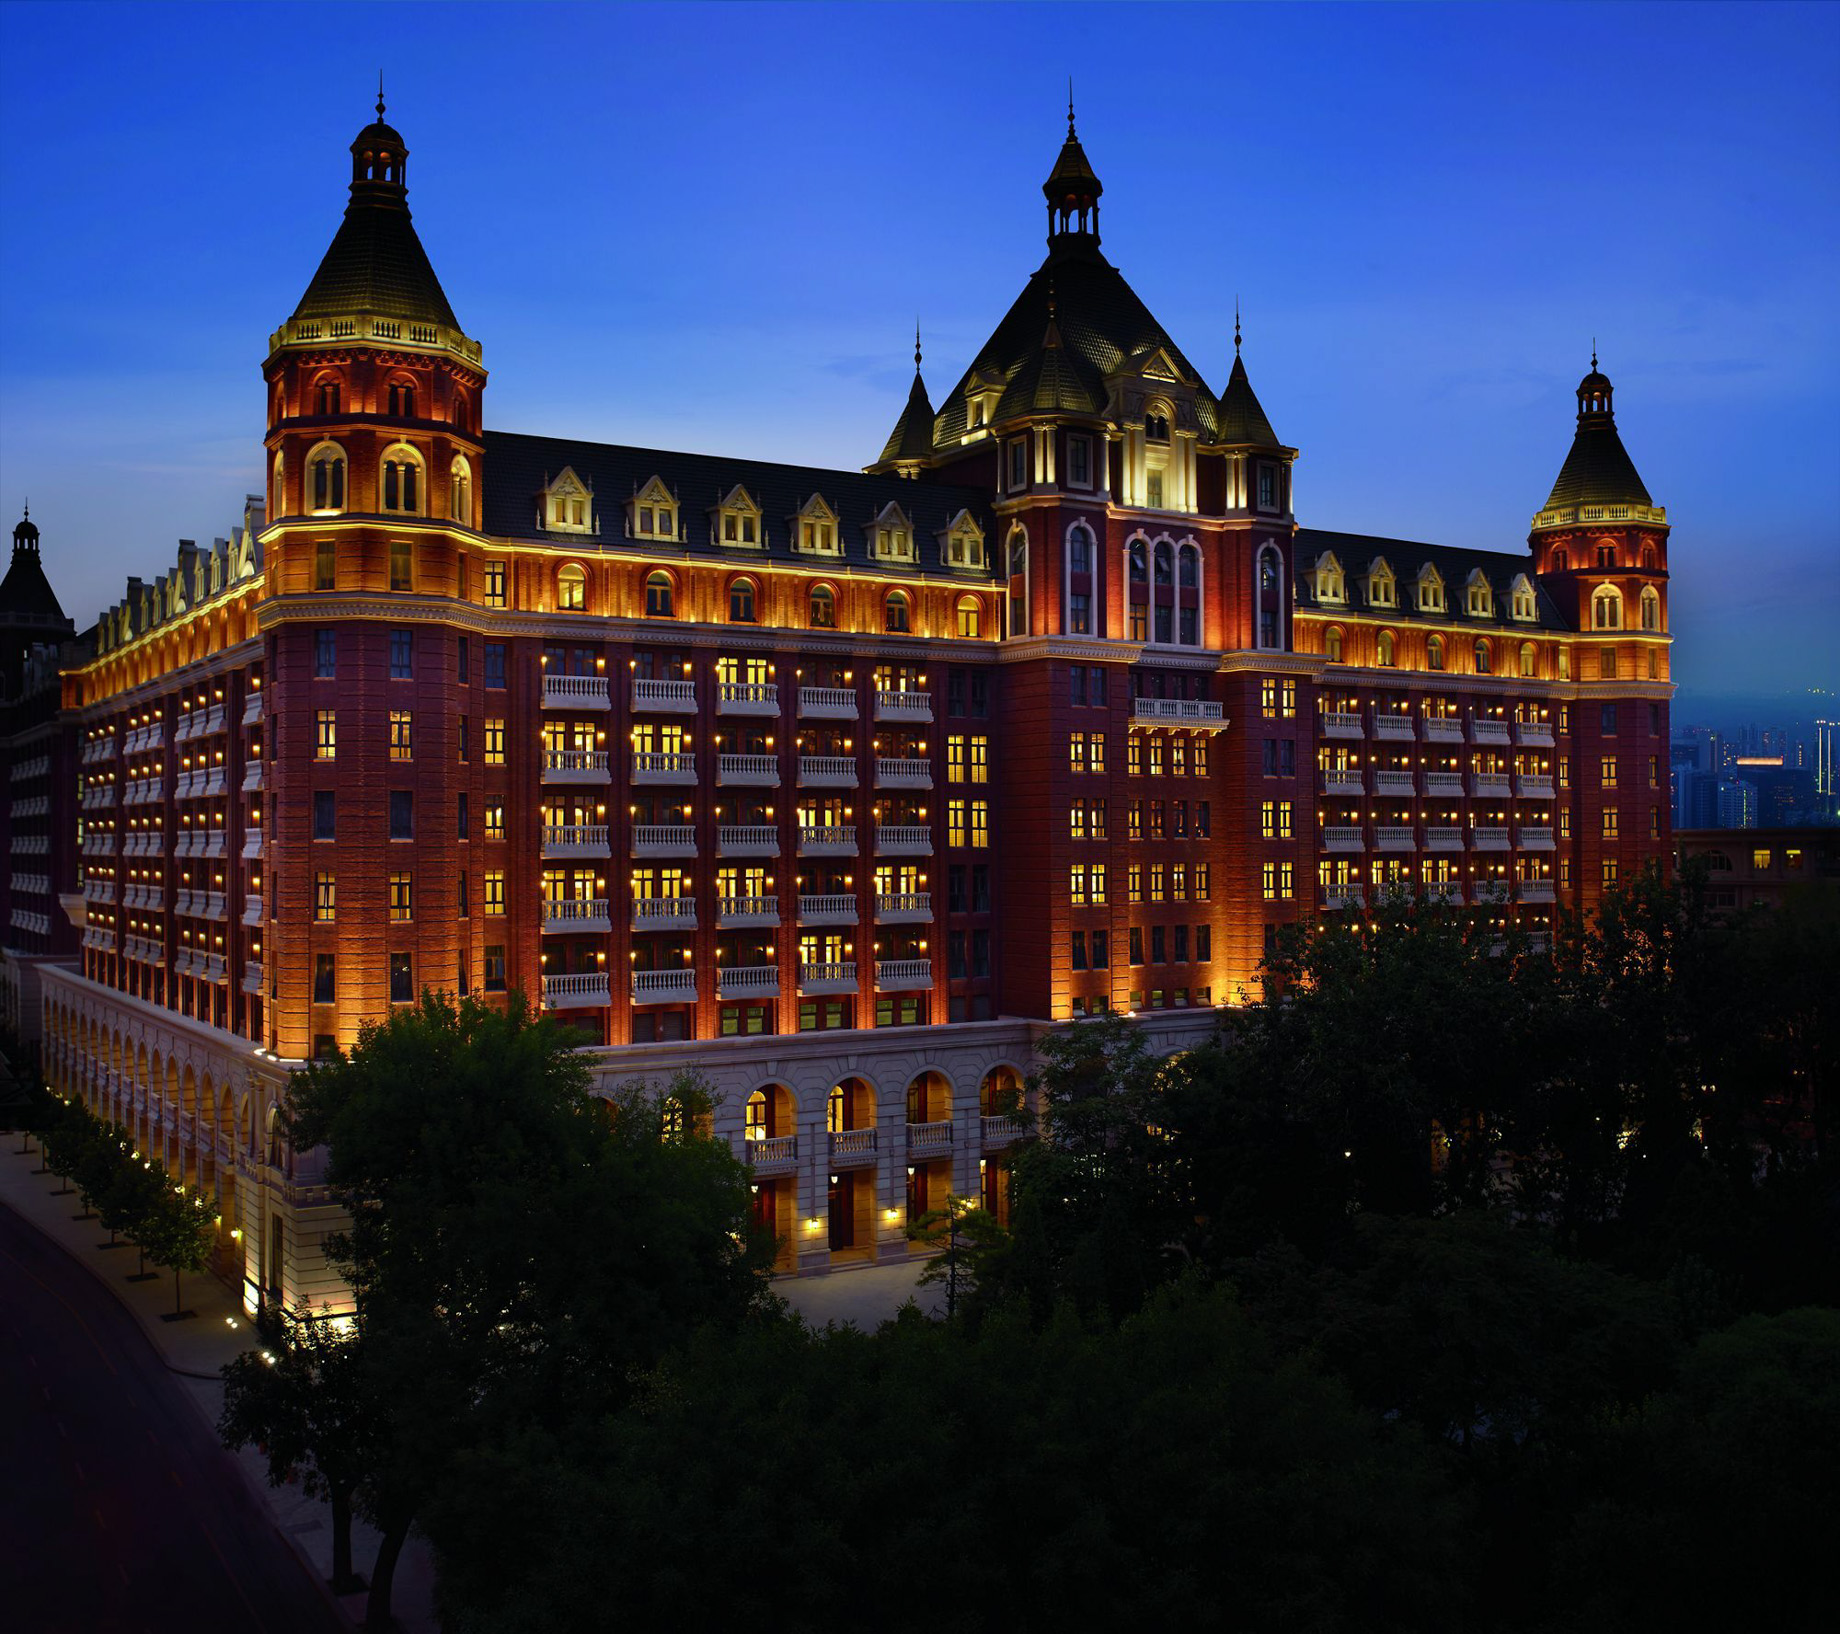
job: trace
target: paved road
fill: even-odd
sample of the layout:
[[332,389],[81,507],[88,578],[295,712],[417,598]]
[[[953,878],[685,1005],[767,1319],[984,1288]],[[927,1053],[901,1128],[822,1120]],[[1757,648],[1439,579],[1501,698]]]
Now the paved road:
[[0,1622],[22,1634],[166,1634],[170,1630],[250,1630],[254,1634],[327,1634],[343,1627],[297,1557],[273,1528],[230,1461],[132,1317],[91,1274],[4,1205],[0,1204],[0,1559]]

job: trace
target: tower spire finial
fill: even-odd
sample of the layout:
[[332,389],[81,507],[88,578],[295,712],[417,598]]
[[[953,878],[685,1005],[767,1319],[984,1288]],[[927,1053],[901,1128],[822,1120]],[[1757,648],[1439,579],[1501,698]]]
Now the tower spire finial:
[[1075,140],[1075,123],[1072,75],[1069,75],[1068,86],[1069,91],[1068,108],[1068,140]]
[[1236,359],[1239,355],[1241,348],[1241,317],[1239,296],[1235,296],[1235,317],[1234,340]]
[[1591,366],[1593,371],[1598,370],[1598,358],[1595,337],[1593,337],[1592,344]]
[[383,84],[383,74],[380,67],[379,74],[378,98],[376,105],[376,110],[379,122],[383,120],[385,112],[385,106]]
[[916,321],[914,358],[917,376],[921,370],[922,355],[920,321],[917,314]]

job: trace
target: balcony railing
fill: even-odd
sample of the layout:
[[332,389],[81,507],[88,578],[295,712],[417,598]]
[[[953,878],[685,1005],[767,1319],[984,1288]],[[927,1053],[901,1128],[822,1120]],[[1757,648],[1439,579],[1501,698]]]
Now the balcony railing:
[[1517,900],[1527,903],[1551,904],[1556,900],[1555,883],[1550,877],[1521,879],[1517,882],[1516,891]]
[[878,690],[876,695],[875,718],[879,721],[930,723],[934,719],[930,693],[922,691],[894,690]]
[[801,687],[799,691],[798,712],[802,718],[848,720],[857,720],[859,712],[856,692],[850,688]]
[[1322,773],[1323,792],[1328,795],[1361,796],[1365,794],[1364,776],[1361,771],[1354,769],[1329,769]]
[[605,971],[542,976],[542,999],[544,1007],[552,1009],[605,1006],[611,1002],[609,977]]
[[799,990],[801,994],[815,996],[838,994],[854,994],[857,990],[856,964],[853,960],[829,963],[801,963],[799,969]]
[[1471,899],[1477,905],[1505,903],[1508,899],[1509,889],[1507,880],[1499,878],[1477,880],[1471,887]]
[[1511,743],[1510,725],[1505,721],[1484,717],[1472,717],[1469,729],[1469,740],[1472,744],[1505,746]]
[[1376,711],[1372,715],[1373,736],[1380,741],[1416,741],[1416,727],[1413,716]]
[[854,856],[858,854],[855,825],[827,825],[823,826],[801,826],[799,833],[799,853],[806,856]]
[[695,901],[694,897],[636,897],[633,901],[632,927],[637,930],[678,929],[686,931],[695,930],[697,921]]
[[1511,791],[1511,782],[1508,775],[1496,773],[1472,773],[1469,794],[1475,798],[1507,798]]
[[931,764],[928,760],[907,758],[897,759],[877,759],[875,777],[876,787],[912,789],[931,789],[933,785]]
[[1464,779],[1460,773],[1426,771],[1423,775],[1424,792],[1427,797],[1456,799],[1464,796]]
[[1358,906],[1362,903],[1362,886],[1353,882],[1323,886],[1321,893],[1322,906],[1325,910],[1338,911]]
[[1323,737],[1339,739],[1361,739],[1365,736],[1362,718],[1358,712],[1338,711],[1323,711],[1320,718]]
[[981,1117],[982,1145],[988,1150],[1007,1146],[1034,1134],[1034,1128],[1030,1120],[1024,1117],[986,1114]]
[[608,752],[604,750],[546,749],[543,756],[542,782],[558,784],[604,784],[611,781]]
[[1526,798],[1551,799],[1556,797],[1554,779],[1548,775],[1518,775],[1515,780],[1516,792],[1519,797]]
[[922,1123],[910,1123],[906,1127],[909,1151],[938,1150],[949,1148],[952,1143],[952,1122],[948,1119]]
[[609,678],[604,675],[584,676],[544,672],[542,691],[542,707],[569,710],[608,710],[611,706]]
[[876,964],[876,987],[885,991],[908,991],[929,989],[933,986],[931,960],[923,959],[879,960]]
[[1416,849],[1416,835],[1411,826],[1376,825],[1375,830],[1375,849],[1382,851],[1411,851]]
[[1509,846],[1509,830],[1505,827],[1472,827],[1471,844],[1474,850],[1507,850]]
[[803,787],[855,788],[858,781],[856,762],[852,756],[800,756],[797,780]]
[[877,825],[875,840],[876,853],[882,855],[931,855],[933,850],[931,829],[924,825]]
[[797,909],[799,923],[808,926],[831,925],[855,925],[858,921],[858,901],[853,894],[800,894]]
[[1516,832],[1516,843],[1522,850],[1540,850],[1551,851],[1556,849],[1555,829],[1548,825],[1531,825],[1518,828]]
[[264,899],[260,894],[246,896],[242,924],[249,926],[260,926],[264,920]]
[[1461,905],[1464,899],[1464,889],[1461,880],[1452,879],[1448,880],[1426,882],[1422,887],[1426,900],[1447,905]]
[[798,1137],[794,1135],[743,1138],[740,1144],[739,1156],[742,1161],[758,1172],[784,1171],[796,1165],[798,1154]]
[[1530,747],[1554,747],[1556,741],[1553,727],[1550,722],[1519,721],[1514,724],[1514,739],[1517,744]]
[[1427,742],[1462,743],[1464,734],[1461,720],[1455,717],[1438,717],[1426,716],[1422,723],[1422,735]]
[[718,925],[723,928],[770,927],[779,925],[778,898],[770,896],[723,896],[718,899]]
[[779,832],[776,825],[719,825],[718,830],[718,854],[723,857],[771,857],[779,854]]
[[632,706],[634,710],[655,713],[696,713],[695,685],[691,680],[664,680],[634,679],[632,683]]
[[1404,770],[1383,769],[1374,772],[1374,794],[1414,798],[1417,791],[1413,772]]
[[241,989],[246,993],[260,996],[264,989],[264,966],[260,960],[246,960]]
[[632,972],[632,1002],[640,1003],[694,1002],[697,996],[695,971],[689,968]]
[[693,856],[698,852],[694,825],[665,825],[643,824],[632,828],[631,851],[635,858]]
[[845,1163],[874,1160],[877,1147],[877,1129],[871,1127],[830,1132],[829,1139],[830,1155],[832,1163]]
[[883,894],[877,896],[875,913],[878,923],[895,923],[931,921],[930,892]]
[[116,737],[112,732],[91,740],[85,745],[80,758],[84,764],[93,764],[113,758],[116,750]]
[[1365,849],[1363,833],[1359,825],[1326,825],[1321,830],[1322,849],[1331,852],[1359,852]]
[[543,830],[543,855],[547,858],[584,856],[609,857],[608,826],[604,825],[546,825]]
[[1462,829],[1456,826],[1433,826],[1424,828],[1424,848],[1433,851],[1453,851],[1462,849]]
[[246,763],[241,789],[244,793],[260,792],[263,786],[264,768],[261,760],[251,760]]
[[727,966],[718,971],[718,998],[760,998],[777,996],[779,989],[780,974],[778,965]]
[[725,753],[718,756],[718,783],[731,786],[775,786],[780,782],[778,756],[771,754],[733,754]]
[[584,933],[607,932],[611,930],[610,904],[606,898],[573,898],[569,899],[546,899],[543,904],[542,931],[554,933]]
[[635,785],[690,785],[696,782],[695,752],[661,752],[639,751],[634,753],[632,763],[632,780]]
[[241,721],[241,725],[248,726],[258,725],[262,720],[264,713],[264,694],[259,687],[251,690],[246,696]]
[[1137,697],[1132,700],[1132,724],[1157,725],[1178,725],[1217,728],[1226,726],[1223,703],[1210,700]]
[[777,683],[723,682],[718,684],[718,714],[733,715],[773,716],[778,714]]

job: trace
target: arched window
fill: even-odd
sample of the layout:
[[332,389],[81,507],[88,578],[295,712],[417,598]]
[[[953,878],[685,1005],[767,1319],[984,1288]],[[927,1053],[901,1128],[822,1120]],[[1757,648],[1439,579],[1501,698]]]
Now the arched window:
[[661,570],[655,570],[647,578],[645,584],[645,615],[652,617],[674,617],[674,584],[669,574]]
[[346,462],[343,450],[335,444],[323,443],[314,447],[307,459],[308,485],[308,508],[314,512],[325,513],[343,512],[346,505]]
[[1445,667],[1443,638],[1439,635],[1433,633],[1427,640],[1427,665],[1429,669],[1442,671]]
[[451,520],[471,526],[473,518],[470,463],[463,457],[456,457],[450,469],[449,514]]
[[1178,582],[1180,588],[1189,589],[1199,588],[1199,549],[1192,545],[1185,545],[1178,551]]
[[1478,638],[1474,644],[1474,672],[1483,675],[1491,674],[1491,662],[1492,656],[1490,644],[1487,640]]
[[1159,586],[1170,586],[1173,582],[1173,548],[1167,541],[1156,544],[1154,552],[1154,583]]
[[278,515],[285,513],[284,483],[285,471],[283,452],[277,451],[274,457],[272,468],[272,487],[271,514]]
[[729,621],[734,622],[756,622],[756,584],[751,578],[738,577],[729,585]]
[[907,633],[910,628],[910,607],[908,595],[899,589],[888,593],[885,599],[885,630],[890,633]]
[[578,564],[566,564],[557,573],[557,606],[560,611],[584,611],[586,604],[586,573]]
[[751,1093],[745,1104],[744,1123],[744,1139],[750,1142],[766,1140],[769,1136],[769,1112],[767,1095],[758,1089]]
[[1552,559],[1552,572],[1563,572],[1568,571],[1568,554],[1565,549],[1561,548],[1554,551]]
[[470,412],[470,400],[466,392],[456,388],[451,395],[450,419],[455,428],[462,431],[471,431]]
[[404,378],[390,382],[387,391],[387,412],[390,417],[407,418],[415,416],[416,390],[414,383]]
[[1092,569],[1093,541],[1090,531],[1082,524],[1078,524],[1069,533],[1069,570],[1073,573],[1090,573]]
[[1641,556],[1641,564],[1644,570],[1655,570],[1658,562],[1656,548],[1651,544],[1646,544],[1642,547]]
[[1640,596],[1640,628],[1645,631],[1658,631],[1660,627],[1659,618],[1659,597],[1657,591],[1650,586],[1643,589]]
[[813,587],[810,593],[810,623],[813,628],[832,629],[836,628],[836,599],[834,590],[828,585],[820,584]]
[[1268,544],[1259,551],[1256,573],[1257,591],[1257,648],[1277,651],[1281,646],[1284,587],[1281,558],[1275,545]]
[[981,603],[975,595],[966,594],[959,598],[956,605],[956,633],[960,638],[977,639],[981,632]]
[[1622,596],[1614,586],[1602,585],[1594,591],[1592,599],[1592,629],[1597,630],[1616,630],[1622,628]]
[[1383,630],[1378,633],[1376,645],[1377,662],[1380,667],[1393,667],[1396,663],[1396,638],[1391,630]]
[[1611,570],[1616,566],[1616,551],[1614,545],[1604,541],[1596,547],[1596,565],[1601,570]]
[[1536,674],[1536,648],[1532,642],[1522,643],[1519,649],[1519,673],[1522,678],[1533,678]]
[[1134,539],[1129,546],[1129,582],[1135,585],[1148,584],[1146,543],[1141,539]]
[[1009,533],[1007,541],[1007,569],[1008,577],[1007,596],[1008,614],[1007,633],[1011,636],[1027,635],[1029,631],[1029,545],[1027,531],[1018,526]]
[[422,466],[420,456],[406,444],[396,444],[385,451],[381,472],[381,509],[386,512],[405,514],[420,514],[422,493]]
[[314,412],[321,416],[338,416],[341,412],[342,393],[340,381],[334,376],[325,376],[314,384]]
[[1325,632],[1324,643],[1325,657],[1331,662],[1341,662],[1343,655],[1343,630],[1338,626],[1332,626]]
[[1167,443],[1170,439],[1169,419],[1167,411],[1160,409],[1147,414],[1145,422],[1145,437],[1147,442],[1156,443]]

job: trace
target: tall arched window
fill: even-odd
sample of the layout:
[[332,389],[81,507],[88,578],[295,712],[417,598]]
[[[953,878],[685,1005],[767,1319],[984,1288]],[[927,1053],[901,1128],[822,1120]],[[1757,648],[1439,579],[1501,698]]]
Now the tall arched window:
[[975,595],[966,594],[959,598],[956,605],[956,633],[960,638],[977,639],[981,632],[981,604]]
[[1095,542],[1090,529],[1082,522],[1072,525],[1067,535],[1064,583],[1065,604],[1062,629],[1069,634],[1086,635],[1094,633],[1094,609],[1097,599]]
[[284,457],[282,451],[277,451],[274,457],[272,468],[272,497],[270,505],[270,514],[278,516],[285,513],[286,508],[284,483],[285,479],[285,470]]
[[1592,629],[1597,630],[1614,630],[1622,628],[1622,596],[1614,586],[1602,585],[1594,591],[1592,599]]
[[1376,645],[1377,662],[1380,667],[1393,667],[1396,663],[1396,638],[1391,630],[1383,630],[1378,633]]
[[422,466],[420,456],[406,444],[397,444],[385,451],[381,471],[381,509],[386,512],[420,515],[422,494]]
[[1568,571],[1568,554],[1565,549],[1561,548],[1554,551],[1552,561],[1552,572],[1563,572]]
[[1166,541],[1158,543],[1155,547],[1153,559],[1154,565],[1154,583],[1158,586],[1169,586],[1173,584],[1173,547]]
[[1275,545],[1268,544],[1259,551],[1256,573],[1257,597],[1257,648],[1276,651],[1281,645],[1284,584],[1281,558]]
[[323,376],[314,385],[314,412],[321,416],[338,416],[341,412],[342,391],[340,381],[334,376]]
[[1090,573],[1092,569],[1093,542],[1091,533],[1082,523],[1072,529],[1069,535],[1069,570],[1074,573]]
[[1596,565],[1601,570],[1611,570],[1616,566],[1616,553],[1614,545],[1607,543],[1600,543],[1596,549]]
[[1129,582],[1133,585],[1144,585],[1148,583],[1146,543],[1141,539],[1134,539],[1129,546]]
[[1491,674],[1491,662],[1492,656],[1490,644],[1486,639],[1478,638],[1474,644],[1474,672],[1483,675]]
[[662,570],[655,570],[647,578],[645,584],[645,615],[652,617],[674,617],[674,585],[670,575]]
[[1521,643],[1519,650],[1519,673],[1522,678],[1533,678],[1536,674],[1536,648],[1532,642]]
[[314,512],[329,513],[343,512],[346,505],[346,462],[343,450],[334,443],[321,443],[313,448],[307,459],[308,484],[308,508]]
[[899,589],[889,592],[885,600],[885,630],[891,633],[907,633],[910,628],[910,607],[908,595]]
[[1658,631],[1660,627],[1659,618],[1659,597],[1657,591],[1650,585],[1642,590],[1640,598],[1640,627],[1645,631]]
[[1325,657],[1331,662],[1341,662],[1343,657],[1343,630],[1338,626],[1332,626],[1325,632],[1324,643]]
[[414,417],[416,410],[416,389],[412,380],[400,378],[389,383],[387,394],[387,412],[390,417],[403,418]]
[[472,430],[470,418],[471,407],[468,395],[465,391],[455,388],[450,397],[450,417],[452,425],[457,429],[464,432]]
[[1651,544],[1646,544],[1642,547],[1641,556],[1641,564],[1644,570],[1654,570],[1657,566],[1657,553],[1655,547]]
[[1018,527],[1009,532],[1007,543],[1008,607],[1007,633],[1012,636],[1029,634],[1029,547],[1028,536],[1024,528]]
[[454,458],[450,469],[449,510],[450,519],[468,526],[472,525],[473,518],[470,463],[463,456]]
[[1432,670],[1443,670],[1445,666],[1444,644],[1441,635],[1433,634],[1427,640],[1427,667]]
[[586,573],[578,564],[566,564],[557,573],[557,606],[560,611],[584,611],[586,604]]
[[739,577],[731,582],[729,589],[729,621],[734,622],[756,622],[756,586],[754,581],[747,577]]
[[834,590],[828,585],[820,584],[813,587],[810,593],[810,623],[813,628],[832,629],[836,627],[836,599]]

